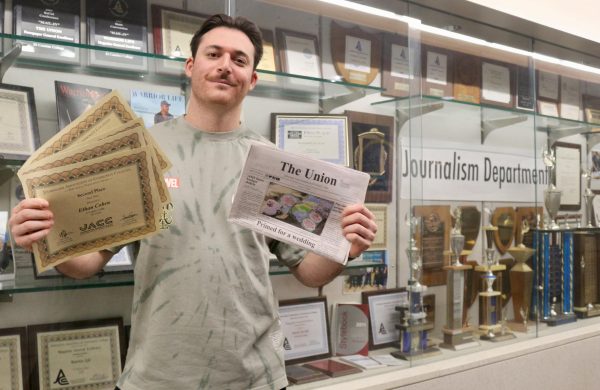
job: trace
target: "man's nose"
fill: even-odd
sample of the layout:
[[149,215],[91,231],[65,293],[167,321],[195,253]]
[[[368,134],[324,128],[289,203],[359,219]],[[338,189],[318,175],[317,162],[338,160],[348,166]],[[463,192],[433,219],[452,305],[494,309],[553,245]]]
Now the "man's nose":
[[231,72],[231,58],[229,54],[223,54],[220,58],[218,66],[218,70],[222,72]]

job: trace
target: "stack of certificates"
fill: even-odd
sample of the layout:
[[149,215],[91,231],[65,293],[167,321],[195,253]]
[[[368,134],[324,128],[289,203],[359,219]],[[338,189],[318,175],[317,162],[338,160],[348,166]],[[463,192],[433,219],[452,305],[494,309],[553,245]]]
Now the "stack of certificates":
[[18,173],[27,198],[42,198],[48,200],[55,222],[48,235],[33,246],[37,270],[42,272],[73,257],[129,243],[158,232],[161,206],[171,201],[162,174],[170,168],[170,162],[144,127],[143,121],[136,116],[123,97],[113,91],[40,147],[26,162]]

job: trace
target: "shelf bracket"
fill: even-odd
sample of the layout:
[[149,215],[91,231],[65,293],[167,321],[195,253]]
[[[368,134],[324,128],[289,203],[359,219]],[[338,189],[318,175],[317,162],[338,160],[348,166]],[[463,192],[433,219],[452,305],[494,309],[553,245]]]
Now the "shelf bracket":
[[324,114],[329,113],[334,109],[341,106],[349,103],[366,96],[366,91],[362,89],[353,89],[350,93],[342,95],[320,98],[319,101],[320,108],[320,112]]
[[548,141],[547,142],[548,148],[551,148],[554,143],[560,139],[568,136],[580,134],[585,133],[589,130],[589,126],[585,125],[579,125],[575,126],[566,127],[554,126],[539,126],[536,128],[538,131],[547,132]]
[[20,54],[22,47],[20,43],[16,43],[14,47],[5,55],[0,59],[0,82],[2,82],[5,74],[7,70],[11,67]]
[[444,107],[444,103],[440,101],[436,102],[412,105],[407,108],[401,108],[397,109],[397,117],[398,129],[401,129],[406,122],[412,118],[419,116],[425,115],[432,112],[442,109]]
[[497,129],[507,127],[519,123],[523,122],[527,120],[527,115],[516,115],[502,118],[481,120],[481,144],[484,144],[487,137],[491,132]]

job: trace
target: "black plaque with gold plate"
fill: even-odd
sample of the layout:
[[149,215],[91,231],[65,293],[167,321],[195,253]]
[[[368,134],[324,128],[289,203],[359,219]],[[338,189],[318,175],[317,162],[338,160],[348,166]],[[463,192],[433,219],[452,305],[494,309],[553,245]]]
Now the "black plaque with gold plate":
[[481,61],[479,57],[474,56],[462,53],[455,53],[454,58],[454,81],[453,85],[454,91],[454,99],[464,102],[479,104],[481,92],[480,88],[481,82]]
[[445,251],[449,246],[451,224],[450,205],[413,206],[413,216],[422,218],[422,227],[416,236],[417,246],[422,248],[422,256],[423,268],[422,283],[429,286],[444,285],[446,282],[446,273],[443,267],[449,265],[449,257]]
[[334,66],[337,72],[346,82],[364,85],[368,85],[372,83],[379,73],[379,69],[381,62],[381,34],[368,32],[357,26],[345,27],[338,23],[331,21],[331,39],[332,57]]
[[517,67],[516,72],[516,108],[523,110],[532,111],[535,109],[535,105],[533,75],[533,70],[525,67]]
[[402,97],[408,96],[410,92],[410,82],[411,78],[410,71],[410,63],[412,51],[409,51],[408,41],[407,37],[398,35],[384,34],[384,40],[382,78],[382,85],[385,91],[381,94],[385,96]]
[[492,215],[492,225],[498,227],[494,234],[494,240],[497,249],[500,254],[503,255],[507,252],[513,242],[513,239],[515,235],[516,227],[516,214],[514,208],[510,207],[500,207],[495,209]]
[[444,98],[453,97],[453,56],[452,52],[436,47],[427,46],[423,45],[421,49],[422,55],[422,81],[423,95]]
[[394,150],[394,117],[388,116],[351,111],[346,111],[345,114],[348,118],[350,131],[352,168],[367,173],[371,176],[366,196],[366,202],[379,203],[389,203],[392,199],[392,194]]
[[582,228],[574,232],[574,261],[573,265],[574,281],[573,285],[574,311],[578,318],[586,318],[600,315],[600,287],[598,283],[600,279],[600,268],[598,262],[598,252],[600,248],[600,229],[596,228]]

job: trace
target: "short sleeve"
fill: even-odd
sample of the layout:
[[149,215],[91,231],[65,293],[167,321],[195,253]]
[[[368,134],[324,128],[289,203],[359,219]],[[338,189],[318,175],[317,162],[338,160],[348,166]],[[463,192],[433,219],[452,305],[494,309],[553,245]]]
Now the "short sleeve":
[[306,254],[306,250],[286,243],[275,240],[271,240],[269,243],[269,248],[270,252],[274,254],[277,258],[279,262],[291,268],[297,266],[304,258]]

